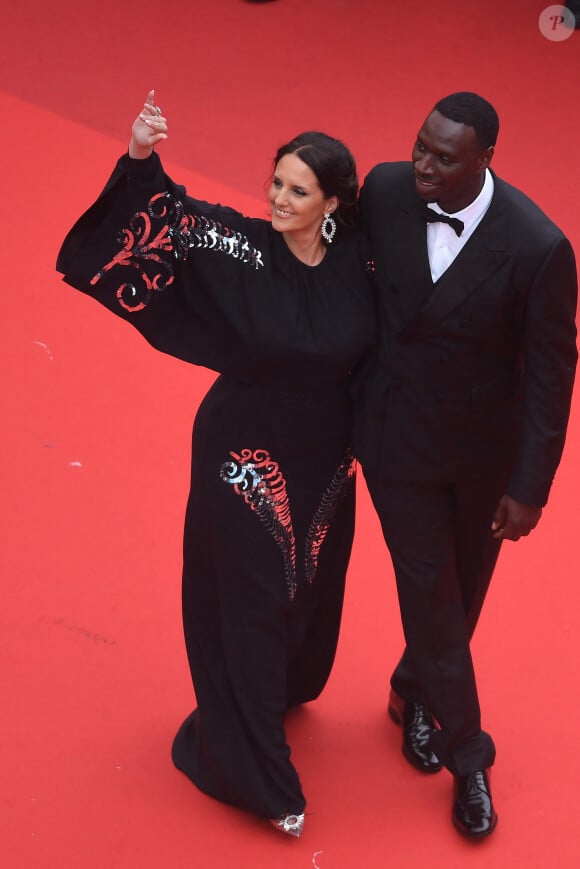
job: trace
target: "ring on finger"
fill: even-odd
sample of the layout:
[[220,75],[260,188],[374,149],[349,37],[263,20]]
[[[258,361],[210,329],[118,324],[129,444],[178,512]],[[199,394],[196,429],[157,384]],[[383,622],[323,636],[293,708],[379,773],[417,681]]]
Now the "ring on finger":
[[160,116],[162,113],[162,111],[160,107],[159,106],[155,106],[155,110],[156,116]]

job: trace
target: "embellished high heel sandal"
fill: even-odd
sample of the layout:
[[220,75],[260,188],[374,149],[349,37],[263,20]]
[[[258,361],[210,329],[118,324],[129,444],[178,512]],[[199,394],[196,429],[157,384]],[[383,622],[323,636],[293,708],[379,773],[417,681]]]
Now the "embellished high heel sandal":
[[287,814],[275,819],[271,819],[270,823],[278,830],[283,833],[299,838],[303,830],[305,815],[303,814]]

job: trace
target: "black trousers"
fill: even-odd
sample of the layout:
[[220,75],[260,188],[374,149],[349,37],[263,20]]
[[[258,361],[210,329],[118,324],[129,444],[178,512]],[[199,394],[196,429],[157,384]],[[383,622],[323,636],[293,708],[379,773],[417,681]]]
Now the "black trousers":
[[481,729],[480,709],[470,648],[470,640],[479,616],[500,549],[500,542],[491,537],[491,524],[494,511],[504,489],[505,475],[449,484],[416,484],[382,479],[376,473],[364,471],[368,486],[394,566],[406,647],[392,678],[392,687],[404,699],[426,703],[440,726],[431,746],[443,764],[456,776],[492,766],[495,756],[495,748],[491,737]]

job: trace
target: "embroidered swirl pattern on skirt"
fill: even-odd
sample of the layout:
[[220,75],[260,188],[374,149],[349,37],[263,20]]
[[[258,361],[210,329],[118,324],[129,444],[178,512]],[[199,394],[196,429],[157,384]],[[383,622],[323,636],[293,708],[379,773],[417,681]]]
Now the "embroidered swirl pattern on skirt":
[[[286,582],[290,599],[294,598],[296,591],[296,544],[285,480],[277,463],[272,460],[268,451],[243,449],[240,453],[230,452],[231,460],[223,463],[220,469],[220,476],[223,481],[233,485],[235,493],[244,497],[245,502],[255,512],[282,550]],[[317,569],[319,553],[340,502],[345,495],[356,471],[356,461],[349,451],[339,465],[330,484],[325,491],[312,519],[305,543],[305,573],[307,582],[312,583]]]
[[241,495],[246,503],[256,514],[280,547],[283,555],[285,576],[289,596],[292,601],[296,591],[296,545],[285,481],[277,463],[272,460],[268,451],[244,449],[240,453],[230,452],[231,460],[224,462],[220,469],[220,476],[223,481],[232,485],[236,494]]
[[330,484],[324,493],[319,506],[316,511],[309,529],[306,540],[305,565],[307,582],[313,582],[318,564],[319,553],[340,502],[346,494],[349,485],[354,479],[357,464],[352,454],[348,452],[338,467]]
[[186,213],[182,202],[166,192],[152,196],[144,210],[133,214],[128,225],[117,234],[117,241],[123,247],[90,281],[91,286],[96,285],[106,273],[117,267],[131,268],[131,280],[121,283],[116,293],[120,306],[130,312],[140,311],[148,305],[154,292],[161,292],[172,284],[174,277],[173,260],[186,261],[191,249],[205,249],[224,254],[259,268],[264,265],[261,251],[253,247],[246,236],[204,216]]

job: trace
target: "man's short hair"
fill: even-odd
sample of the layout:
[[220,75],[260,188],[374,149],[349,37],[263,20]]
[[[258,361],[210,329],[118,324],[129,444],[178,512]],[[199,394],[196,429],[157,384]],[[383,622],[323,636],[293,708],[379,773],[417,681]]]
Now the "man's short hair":
[[490,103],[477,94],[470,92],[457,92],[441,99],[434,107],[440,114],[452,121],[470,126],[474,128],[477,138],[482,148],[486,149],[496,144],[499,128],[499,119],[496,111]]

